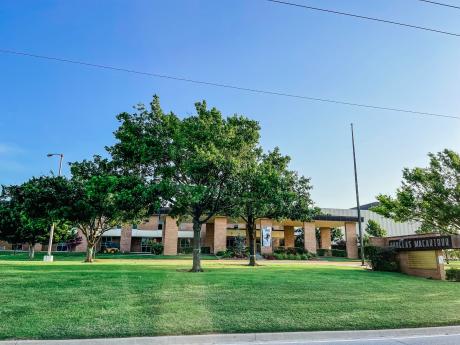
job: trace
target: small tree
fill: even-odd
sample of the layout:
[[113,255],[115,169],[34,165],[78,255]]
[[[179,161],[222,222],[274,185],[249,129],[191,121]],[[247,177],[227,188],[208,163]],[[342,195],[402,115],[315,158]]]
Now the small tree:
[[397,190],[395,198],[385,195],[378,195],[379,205],[371,209],[375,212],[399,222],[408,221],[417,221],[422,223],[421,232],[438,232],[444,234],[460,234],[460,157],[458,153],[447,149],[436,154],[429,153],[430,162],[427,168],[404,169],[402,186]]
[[158,209],[159,205],[155,185],[145,185],[137,175],[120,175],[108,161],[96,155],[93,161],[87,161],[71,163],[72,178],[71,182],[72,190],[71,197],[72,203],[67,216],[70,221],[81,230],[87,241],[86,262],[93,262],[94,248],[105,232],[124,222],[132,222],[137,219],[141,219],[149,212],[151,208]]
[[215,215],[225,214],[230,206],[229,186],[240,166],[256,144],[259,138],[259,125],[254,121],[236,115],[226,118],[215,108],[208,109],[205,101],[195,104],[196,115],[181,119],[172,113],[164,114],[160,106],[158,97],[155,96],[149,111],[143,106],[139,106],[135,114],[122,113],[117,118],[122,122],[115,134],[118,141],[114,146],[108,149],[114,160],[128,172],[137,174],[149,181],[157,181],[161,189],[161,194],[166,206],[170,206],[170,215],[179,218],[186,216],[192,216],[194,234],[193,245],[193,272],[201,272],[201,227]]
[[21,237],[22,233],[21,229],[22,225],[20,218],[20,214],[18,209],[14,207],[13,203],[7,198],[2,197],[0,201],[0,240],[6,241],[13,244],[25,242],[23,238]]
[[300,177],[288,168],[290,157],[281,155],[277,147],[274,151],[263,155],[260,150],[253,151],[251,159],[247,159],[234,182],[232,216],[240,217],[245,221],[249,248],[249,266],[256,266],[256,222],[262,218],[268,218],[279,219],[286,218],[305,221],[309,220],[316,214],[317,209],[313,208],[310,193],[311,187],[308,178]]
[[45,242],[49,234],[51,224],[55,223],[59,229],[65,221],[65,214],[69,204],[68,194],[69,190],[68,181],[63,177],[39,177],[33,178],[21,185],[4,187],[2,193],[2,201],[0,206],[2,215],[0,225],[10,241],[21,242],[27,243],[29,247],[29,257],[33,260],[35,253],[35,244]]
[[380,224],[373,220],[369,219],[366,226],[365,230],[368,235],[374,237],[386,237],[387,235],[387,231],[380,226]]

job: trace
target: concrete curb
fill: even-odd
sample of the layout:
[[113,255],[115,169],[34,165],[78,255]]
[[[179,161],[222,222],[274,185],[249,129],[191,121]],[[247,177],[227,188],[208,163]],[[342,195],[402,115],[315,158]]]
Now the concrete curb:
[[354,340],[387,339],[422,336],[429,337],[443,335],[460,335],[460,326],[450,326],[446,327],[437,327],[405,329],[375,330],[353,331],[329,331],[307,332],[269,333],[224,334],[177,336],[141,337],[119,338],[79,339],[57,340],[18,340],[0,341],[0,345],[73,345],[88,345],[92,344],[99,345],[169,345],[202,344],[221,344],[256,343],[279,342],[310,341]]

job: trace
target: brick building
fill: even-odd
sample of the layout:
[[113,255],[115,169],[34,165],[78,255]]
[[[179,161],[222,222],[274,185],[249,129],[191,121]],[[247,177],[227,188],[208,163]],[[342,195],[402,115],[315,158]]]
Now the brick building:
[[[278,221],[270,219],[263,219],[257,222],[257,239],[259,250],[264,253],[271,253],[275,247],[295,247],[296,230],[303,228],[303,241],[305,249],[316,254],[317,248],[316,229],[319,229],[321,249],[331,249],[331,228],[341,228],[346,242],[347,257],[352,258],[358,258],[357,237],[357,211],[353,209],[322,209],[322,214],[318,216],[311,222],[302,222],[294,220],[288,220]],[[107,242],[118,247],[122,253],[150,253],[152,241],[164,243],[164,255],[173,255],[191,250],[193,239],[193,232],[191,220],[186,220],[178,224],[176,220],[167,215],[168,210],[164,209],[161,214],[152,216],[148,221],[136,225],[126,224],[105,232],[98,247]],[[201,229],[201,246],[204,252],[216,253],[224,250],[232,244],[237,236],[246,236],[245,223],[241,220],[218,216],[209,220]],[[368,219],[373,219],[380,223],[387,231],[389,235],[413,234],[418,227],[416,223],[396,223],[380,216],[366,209],[364,204],[362,212],[363,228]],[[260,247],[260,233],[262,228],[270,228],[271,236],[269,245]],[[72,250],[86,252],[86,241],[82,235],[82,242]],[[68,249],[62,244],[54,244],[53,251],[64,251]],[[12,250],[14,245],[0,242],[0,249]],[[38,251],[47,249],[45,245],[37,245],[36,250]],[[26,244],[18,249],[27,250]]]

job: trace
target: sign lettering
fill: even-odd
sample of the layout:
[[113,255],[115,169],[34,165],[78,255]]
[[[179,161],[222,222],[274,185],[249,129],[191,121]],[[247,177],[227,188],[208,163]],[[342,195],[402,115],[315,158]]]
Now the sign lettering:
[[443,249],[447,249],[452,248],[452,240],[451,236],[438,236],[436,237],[429,237],[409,238],[394,240],[389,240],[389,246],[398,250],[424,250]]

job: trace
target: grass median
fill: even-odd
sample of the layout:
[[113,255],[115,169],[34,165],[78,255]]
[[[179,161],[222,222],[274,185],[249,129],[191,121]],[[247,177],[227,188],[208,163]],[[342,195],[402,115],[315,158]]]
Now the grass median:
[[401,274],[372,272],[356,267],[326,263],[318,264],[302,262],[282,263],[264,261],[261,266],[254,268],[246,267],[243,261],[203,260],[204,273],[188,273],[191,263],[190,259],[100,259],[93,264],[82,263],[73,257],[51,263],[5,260],[0,257],[0,338],[55,339],[72,338],[142,336],[242,332],[260,332],[394,328],[449,325],[460,324],[460,284],[406,276]]

